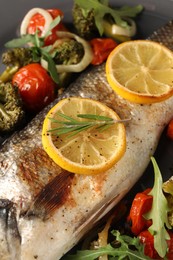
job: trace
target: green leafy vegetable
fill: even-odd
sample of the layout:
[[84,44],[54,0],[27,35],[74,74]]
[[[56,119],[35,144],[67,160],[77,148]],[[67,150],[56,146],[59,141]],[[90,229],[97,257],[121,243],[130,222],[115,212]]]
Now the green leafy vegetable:
[[161,257],[165,257],[167,250],[167,244],[166,240],[169,240],[170,238],[166,228],[166,226],[169,230],[171,227],[168,222],[168,213],[170,209],[169,209],[167,200],[164,195],[162,189],[162,187],[163,183],[161,174],[158,166],[154,158],[152,157],[151,159],[153,164],[154,170],[155,179],[153,188],[149,194],[153,196],[153,202],[151,210],[145,215],[146,220],[147,219],[151,219],[152,220],[152,224],[148,229],[150,233],[154,236],[154,246],[156,250]]
[[[116,241],[120,242],[119,243],[119,247],[115,248],[109,244],[105,247],[103,247],[93,250],[88,250],[78,251],[76,255],[67,255],[64,259],[63,257],[64,260],[68,259],[75,260],[92,260],[97,259],[99,256],[106,255],[114,257],[110,259],[120,260],[123,259],[136,260],[140,259],[141,260],[146,260],[151,259],[144,255],[144,250],[143,245],[141,245],[138,238],[132,238],[128,236],[124,235],[120,235],[120,233],[119,232],[114,230],[112,233],[116,238]],[[132,246],[134,249],[133,251],[131,248]]]
[[138,5],[134,7],[124,6],[122,8],[116,9],[112,9],[112,8],[108,6],[108,1],[90,0],[85,1],[81,0],[75,0],[75,4],[79,5],[82,8],[84,16],[87,16],[90,11],[92,10],[94,13],[94,15],[95,23],[97,27],[100,34],[101,35],[102,35],[104,31],[103,26],[103,20],[105,16],[109,14],[113,18],[115,23],[120,26],[123,27],[128,27],[128,23],[127,22],[124,18],[129,17],[134,18],[137,14],[141,12],[143,8],[142,5]]

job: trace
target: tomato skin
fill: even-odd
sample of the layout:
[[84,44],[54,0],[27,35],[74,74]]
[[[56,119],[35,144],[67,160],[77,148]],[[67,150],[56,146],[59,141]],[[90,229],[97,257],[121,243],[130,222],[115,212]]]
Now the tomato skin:
[[139,233],[147,228],[152,224],[151,220],[147,220],[142,216],[146,213],[151,209],[152,205],[153,197],[150,195],[148,195],[151,189],[148,189],[142,192],[138,193],[137,193],[133,201],[131,206],[129,215],[127,219],[128,222],[131,222],[131,230],[134,235],[138,235]]
[[[35,34],[36,30],[36,29],[40,32],[42,32],[44,28],[45,21],[43,16],[40,14],[38,13],[34,15],[33,16],[30,20],[27,30],[27,33],[30,34]],[[40,36],[40,33],[39,34]]]
[[[140,232],[139,237],[141,243],[144,244],[144,254],[150,257],[150,258],[159,260],[160,259],[164,259],[160,257],[154,247],[154,236],[147,230]],[[169,231],[168,232],[170,236],[170,240],[167,240],[168,250],[168,254],[167,252],[166,256],[168,260],[172,260],[173,258],[173,233]]]
[[168,232],[170,236],[170,240],[167,240],[168,247],[169,249],[167,255],[168,260],[172,260],[173,258],[173,233],[168,231]]
[[141,243],[144,244],[144,253],[147,257],[148,256],[153,259],[161,259],[158,254],[154,247],[154,238],[152,234],[147,230],[144,231],[143,231],[139,234],[139,238]]
[[14,76],[12,80],[12,84],[17,86],[19,89],[20,94],[26,109],[27,110],[31,112],[38,112],[52,101],[54,100],[55,96],[55,91],[56,85],[55,83],[48,74],[46,70],[39,64],[38,63],[34,63],[25,66],[20,69],[19,70]]
[[47,10],[51,15],[54,20],[57,16],[61,16],[63,19],[64,13],[59,9],[47,9]]
[[[35,33],[37,29],[40,33],[43,31],[45,23],[45,19],[44,18],[41,14],[38,13],[34,15],[33,16],[30,20],[27,30],[27,33],[30,34],[35,34]],[[58,38],[58,37],[56,34],[57,31],[67,31],[67,30],[63,23],[61,21],[59,24],[52,29],[52,34],[45,38],[44,43],[46,46],[49,45],[53,44]],[[47,10],[51,15],[54,20],[57,16],[59,16],[63,17],[64,16],[63,12],[59,9],[47,9]]]
[[90,43],[93,50],[94,56],[92,61],[91,64],[95,65],[99,65],[105,61],[112,50],[118,45],[115,41],[110,38],[95,38],[91,40]]
[[173,118],[169,123],[167,129],[167,133],[166,133],[169,139],[170,138],[172,141],[173,139]]

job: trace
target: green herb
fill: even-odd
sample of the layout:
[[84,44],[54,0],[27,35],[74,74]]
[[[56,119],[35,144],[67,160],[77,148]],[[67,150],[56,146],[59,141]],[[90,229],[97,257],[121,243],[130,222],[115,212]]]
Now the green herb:
[[[68,259],[75,260],[92,260],[96,259],[101,256],[104,255],[112,256],[113,258],[110,259],[115,259],[119,260],[124,259],[135,260],[139,259],[142,260],[146,260],[151,259],[144,255],[144,249],[142,244],[140,243],[139,238],[132,238],[128,236],[124,235],[119,235],[121,234],[117,231],[113,230],[112,233],[116,238],[116,242],[117,240],[120,244],[119,247],[115,248],[109,244],[105,247],[103,247],[93,250],[86,250],[78,251],[76,255],[68,255],[62,259],[64,259],[64,260]],[[133,251],[131,248],[132,246],[134,249]]]
[[93,114],[78,114],[77,117],[79,118],[88,119],[90,120],[83,120],[83,121],[75,119],[62,113],[57,113],[57,115],[65,119],[67,119],[63,121],[52,118],[48,118],[55,124],[58,126],[48,131],[50,132],[54,132],[55,135],[59,136],[63,134],[69,134],[70,137],[75,135],[90,128],[95,127],[100,131],[102,131],[106,129],[110,126],[116,123],[120,123],[124,122],[129,121],[129,119],[117,120],[115,120],[109,117],[101,116]]
[[153,201],[151,210],[144,216],[146,219],[150,219],[152,220],[152,224],[149,228],[150,233],[154,236],[154,247],[160,256],[163,257],[166,255],[167,249],[167,244],[166,240],[169,240],[170,238],[165,226],[169,229],[171,228],[171,227],[168,222],[168,214],[167,216],[169,209],[167,200],[165,197],[163,193],[162,188],[163,183],[161,174],[158,166],[154,158],[152,157],[151,159],[153,164],[154,170],[155,179],[154,181],[154,185],[150,193],[149,194],[153,196]]
[[133,18],[134,17],[139,13],[141,12],[143,8],[142,5],[138,5],[134,7],[124,6],[122,8],[116,9],[112,9],[112,8],[108,6],[108,1],[106,0],[98,1],[100,0],[89,0],[85,1],[81,0],[75,0],[75,3],[81,7],[83,11],[84,16],[87,16],[89,12],[89,11],[93,10],[94,13],[95,23],[99,31],[100,35],[102,35],[104,30],[103,27],[103,20],[105,16],[105,15],[110,14],[116,24],[122,27],[128,27],[128,23],[127,22],[124,18],[129,17]]
[[5,46],[7,48],[16,48],[21,47],[29,43],[32,44],[32,47],[27,47],[31,49],[34,62],[40,62],[41,59],[43,59],[47,62],[48,66],[48,70],[53,80],[57,83],[59,83],[59,78],[56,70],[56,66],[54,61],[51,55],[50,50],[52,49],[52,45],[51,45],[44,47],[44,39],[51,34],[52,29],[60,22],[61,18],[62,17],[58,16],[52,22],[45,36],[46,37],[39,37],[39,33],[37,30],[36,33],[34,35],[30,35],[30,34],[23,35],[19,38],[14,39],[6,43]]
[[45,35],[45,37],[49,37],[47,36],[51,35],[51,30],[59,24],[61,20],[61,16],[57,16],[51,23],[47,32]]

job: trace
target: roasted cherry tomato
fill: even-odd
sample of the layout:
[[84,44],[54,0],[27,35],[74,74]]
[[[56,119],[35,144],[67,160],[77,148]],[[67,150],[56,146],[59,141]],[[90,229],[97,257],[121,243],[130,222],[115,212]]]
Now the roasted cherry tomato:
[[144,253],[147,257],[148,256],[153,259],[161,259],[158,254],[154,247],[154,238],[152,234],[147,230],[144,231],[143,231],[139,234],[139,238],[141,243],[144,244]]
[[91,40],[90,43],[93,50],[93,55],[94,53],[93,59],[91,63],[94,65],[98,65],[104,62],[107,58],[110,53],[117,45],[117,44],[113,39],[109,38],[95,38]]
[[[40,31],[41,32],[43,31],[45,23],[45,19],[44,18],[41,14],[38,13],[34,15],[33,16],[30,20],[27,30],[27,33],[30,34],[35,34],[36,30]],[[45,45],[49,45],[54,43],[58,38],[58,37],[56,34],[57,31],[65,31],[67,30],[63,23],[61,21],[57,26],[53,28],[52,33],[52,34],[47,37],[46,38],[44,42],[45,42]],[[49,9],[47,10],[51,15],[54,20],[57,16],[59,16],[63,17],[63,13],[61,10],[57,9]]]
[[[144,244],[144,254],[148,256],[153,259],[158,259],[156,260],[162,259],[158,254],[154,247],[154,238],[152,234],[147,230],[140,232],[139,237],[141,243]],[[173,258],[173,233],[168,231],[168,232],[170,236],[170,240],[167,240],[168,248],[168,252],[166,256],[167,258],[165,259],[172,260]]]
[[22,99],[26,108],[26,110],[33,112],[37,112],[39,111],[52,101],[54,100],[55,96],[55,91],[56,85],[47,72],[41,65],[37,63],[33,63],[25,66],[20,69],[19,70],[14,76],[12,80],[13,85],[16,85],[19,89]]
[[151,209],[152,205],[153,197],[150,195],[148,195],[151,189],[148,189],[143,192],[137,193],[133,201],[131,206],[129,215],[127,220],[131,223],[131,230],[133,234],[137,235],[142,231],[149,227],[152,223],[151,220],[147,220],[142,216],[146,213]]
[[172,260],[173,258],[173,233],[168,231],[168,232],[170,236],[170,240],[167,240],[168,247],[169,249],[167,255],[168,260]]
[[167,135],[172,141],[173,139],[173,118],[169,123],[167,129]]

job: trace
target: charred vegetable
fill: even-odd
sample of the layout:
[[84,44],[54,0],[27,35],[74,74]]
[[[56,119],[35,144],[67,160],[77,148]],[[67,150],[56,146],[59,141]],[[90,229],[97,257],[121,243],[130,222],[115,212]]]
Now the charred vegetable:
[[97,33],[101,36],[104,34],[115,39],[119,39],[121,41],[127,40],[131,37],[136,33],[136,28],[135,23],[130,19],[133,18],[142,11],[143,7],[140,5],[133,7],[124,6],[121,8],[113,9],[108,5],[108,1],[99,0],[91,0],[85,1],[79,0],[75,0],[72,13],[73,15],[73,22],[78,34],[83,37],[87,39],[91,39]]
[[[57,32],[58,40],[52,45],[44,46],[44,37],[40,37],[37,32],[35,35],[28,35],[30,34],[22,35],[20,38],[14,39],[11,41],[7,42],[5,46],[8,48],[19,48],[24,45],[29,44],[33,47],[28,47],[31,52],[33,59],[33,63],[40,63],[49,73],[54,82],[58,84],[58,86],[62,87],[66,86],[66,77],[70,76],[71,72],[80,72],[83,70],[91,63],[93,56],[92,50],[90,44],[79,36],[69,32],[65,32],[61,31],[62,32]],[[60,20],[57,17],[50,26],[50,28],[54,28]]]
[[[59,86],[64,87],[72,73],[78,73],[83,71],[90,64],[91,64],[93,57],[93,52],[90,43],[77,35],[69,32],[58,32],[57,34],[59,38],[52,46],[51,51],[50,49],[50,54],[55,66],[57,74],[59,78]],[[44,68],[48,70],[49,64],[43,59],[41,59],[41,64]]]
[[6,69],[4,71],[0,76],[0,82],[4,82],[4,83],[11,80],[13,76],[18,70],[20,68],[32,62],[33,58],[31,49],[30,48],[26,48],[20,47],[22,48],[15,48],[9,49],[2,54],[2,62],[5,66],[6,64]]
[[98,34],[98,31],[95,23],[94,12],[92,9],[88,11],[86,15],[84,15],[84,14],[81,7],[77,4],[74,4],[72,11],[73,18],[73,22],[76,30],[79,35],[84,38],[88,40],[93,38],[94,37]]
[[52,101],[54,100],[57,87],[57,86],[45,69],[38,63],[31,63],[19,69],[19,71],[15,73],[14,78],[13,76],[12,83],[13,85],[18,87],[25,109],[29,112],[34,113],[38,112],[42,109]]
[[23,122],[25,114],[23,109],[22,102],[20,96],[18,92],[18,88],[11,85],[13,84],[10,83],[1,83],[0,86],[0,133],[5,133],[10,132],[16,129],[21,122]]
[[[59,64],[67,65],[71,65],[79,63],[82,59],[84,54],[84,49],[81,43],[71,38],[63,38],[65,39],[60,39],[55,42],[53,47],[54,49],[53,53],[52,54],[54,58],[53,59],[56,65],[61,65]],[[69,84],[71,78],[71,74],[73,73],[67,72],[63,72],[59,73],[59,82],[60,86],[65,87]]]
[[82,58],[84,54],[84,50],[82,44],[73,39],[67,38],[63,39],[61,39],[57,40],[55,46],[54,44],[55,49],[54,54],[54,60],[56,64],[65,64],[63,65],[72,64],[77,64]]

